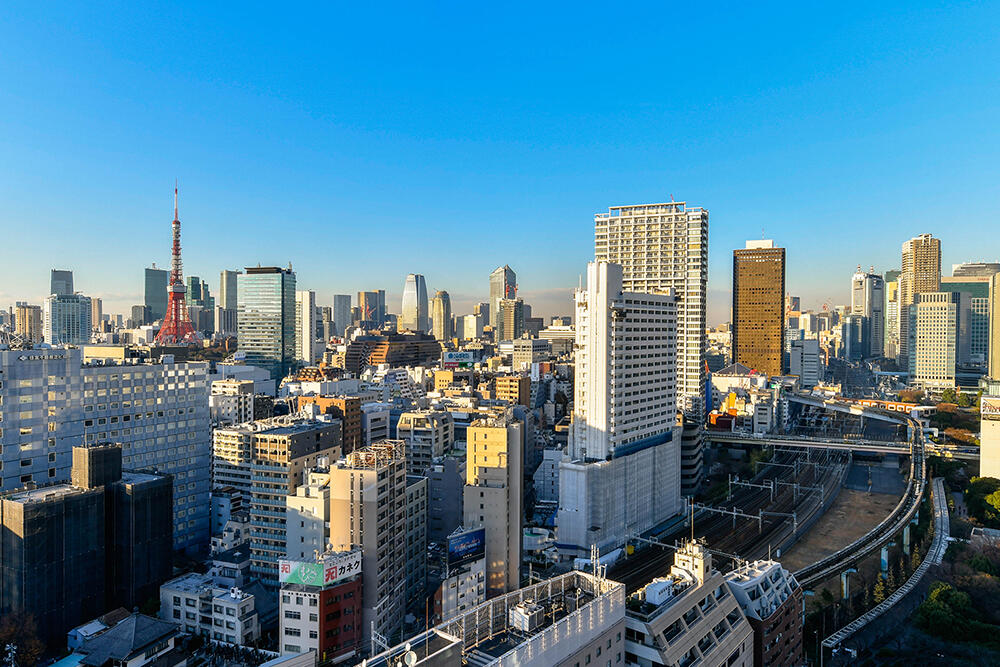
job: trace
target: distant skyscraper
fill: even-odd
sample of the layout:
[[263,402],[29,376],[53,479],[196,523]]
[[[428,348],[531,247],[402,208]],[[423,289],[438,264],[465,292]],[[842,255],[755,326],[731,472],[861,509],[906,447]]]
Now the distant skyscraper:
[[91,325],[94,330],[100,328],[103,317],[102,304],[102,299],[91,297]]
[[74,294],[73,274],[71,270],[60,270],[52,269],[50,279],[50,290],[49,294],[64,295],[69,295]]
[[362,326],[378,329],[384,325],[386,317],[385,290],[377,290],[375,291],[364,291],[358,293],[358,307],[360,310]]
[[988,262],[971,262],[969,263],[952,264],[952,273],[953,277],[991,277],[1000,272],[1000,263]]
[[406,330],[428,332],[428,298],[425,280],[423,275],[410,273],[406,278],[403,292],[401,314],[399,322],[399,330]]
[[586,289],[576,291],[576,377],[568,454],[559,467],[559,512],[557,520],[560,550],[568,555],[584,556],[595,543],[604,553],[623,544],[629,535],[639,535],[681,511],[680,428],[676,428],[676,303],[673,295],[624,292],[622,266],[596,261],[588,265]]
[[988,377],[995,380],[1000,380],[1000,272],[990,278],[990,292],[988,304],[989,330],[988,353]]
[[522,299],[501,299],[497,318],[493,330],[496,343],[520,338],[524,331],[524,304]]
[[191,321],[196,330],[210,335],[215,329],[215,299],[210,292],[208,283],[196,276],[189,276],[187,280],[187,292],[186,303],[191,314]]
[[885,291],[885,329],[884,356],[895,359],[899,356],[900,345],[899,336],[899,318],[900,318],[898,272],[887,272],[886,275],[895,274],[892,280],[886,279],[884,283]]
[[295,292],[295,322],[296,360],[305,365],[313,365],[316,360],[316,305],[315,292],[310,290],[301,290]]
[[90,342],[92,327],[92,307],[90,298],[79,294],[53,294],[45,299],[43,311],[44,317],[44,324],[43,335],[46,343],[53,345],[79,345]]
[[858,269],[852,278],[852,293],[851,312],[865,317],[868,321],[869,334],[868,339],[868,349],[863,352],[866,357],[879,357],[883,355],[885,339],[885,289],[883,277],[872,272],[864,273],[858,265]]
[[909,353],[908,358],[909,382],[924,387],[935,389],[952,388],[956,386],[957,365],[969,362],[969,336],[970,296],[965,292],[921,292],[914,295],[914,302],[909,308]]
[[732,360],[759,372],[774,376],[782,374],[784,342],[783,309],[783,299],[785,283],[785,249],[774,246],[773,240],[755,240],[746,242],[746,248],[734,250],[733,255]]
[[491,274],[489,279],[490,295],[489,325],[496,329],[500,322],[500,301],[504,299],[515,299],[517,290],[516,273],[507,264],[505,266],[496,268]]
[[336,335],[343,336],[345,329],[352,324],[351,307],[351,296],[344,294],[335,294],[333,297],[333,305],[332,314]]
[[916,294],[940,291],[941,269],[941,242],[930,234],[922,234],[907,241],[902,244],[902,262],[899,280],[899,337],[900,341],[898,363],[904,368],[908,366],[908,343],[910,339],[909,330],[910,319],[909,308],[915,301]]
[[968,295],[970,308],[969,327],[969,361],[973,364],[984,368],[988,366],[989,353],[990,319],[989,304],[992,275],[967,275],[963,276],[941,277],[941,292],[962,292]]
[[452,323],[452,319],[450,297],[447,291],[440,290],[436,292],[433,301],[433,310],[432,314],[433,324],[433,333],[435,338],[440,341],[450,340],[454,334]]
[[146,268],[144,272],[144,304],[147,310],[146,314],[148,321],[139,324],[161,321],[164,317],[167,309],[167,288],[169,280],[169,271],[156,268],[154,263],[153,268]]
[[26,341],[32,344],[42,342],[43,338],[42,310],[41,306],[35,305],[30,305],[24,302],[17,302],[15,309],[15,333],[20,336]]
[[220,272],[220,287],[218,305],[223,308],[235,311],[238,307],[238,297],[237,276],[242,272],[238,271],[224,270]]
[[868,318],[859,314],[849,314],[844,317],[841,326],[841,339],[843,347],[843,358],[848,361],[857,362],[864,359],[870,348],[870,322]]
[[246,267],[245,273],[238,275],[238,315],[237,320],[239,349],[246,354],[246,363],[268,369],[273,380],[279,381],[286,376],[293,365],[296,356],[295,325],[295,308],[296,276],[292,270],[275,267]]

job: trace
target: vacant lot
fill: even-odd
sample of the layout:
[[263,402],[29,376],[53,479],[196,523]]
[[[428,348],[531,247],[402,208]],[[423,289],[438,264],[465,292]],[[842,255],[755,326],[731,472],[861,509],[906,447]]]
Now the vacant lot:
[[856,540],[884,519],[900,501],[897,495],[871,493],[846,488],[841,490],[834,504],[819,520],[805,536],[780,557],[780,561],[785,568],[793,572],[805,566],[817,561]]

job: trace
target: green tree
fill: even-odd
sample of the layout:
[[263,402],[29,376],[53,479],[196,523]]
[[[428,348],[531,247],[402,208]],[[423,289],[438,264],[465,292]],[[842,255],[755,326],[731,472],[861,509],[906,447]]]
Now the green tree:
[[947,388],[943,390],[941,397],[941,401],[945,403],[955,403],[957,398],[955,390],[951,388]]
[[966,408],[970,407],[972,405],[972,401],[968,395],[963,392],[958,395],[957,400],[957,404],[959,407]]
[[974,517],[987,526],[995,526],[1000,525],[1000,496],[996,496],[1000,488],[1000,479],[989,477],[978,477],[972,479],[966,491],[966,503],[969,509],[970,515]]

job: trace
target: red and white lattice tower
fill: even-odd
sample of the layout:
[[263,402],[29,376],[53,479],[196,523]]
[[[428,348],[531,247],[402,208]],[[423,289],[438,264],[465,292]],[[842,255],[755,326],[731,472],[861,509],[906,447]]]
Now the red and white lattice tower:
[[197,342],[199,338],[192,325],[186,305],[186,289],[183,279],[180,239],[180,223],[178,215],[177,197],[178,192],[175,184],[174,218],[172,224],[172,232],[173,236],[171,272],[167,287],[168,295],[167,310],[160,329],[155,340],[156,344],[184,344]]

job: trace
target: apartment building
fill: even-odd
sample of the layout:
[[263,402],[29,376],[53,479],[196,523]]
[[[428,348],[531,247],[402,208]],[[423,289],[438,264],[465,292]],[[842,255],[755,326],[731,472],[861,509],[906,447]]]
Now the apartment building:
[[400,631],[405,611],[407,538],[407,490],[405,444],[398,440],[387,440],[359,449],[336,462],[330,469],[330,544],[335,551],[346,551],[357,547],[362,550],[363,594],[362,630],[364,643],[370,642],[372,628],[381,635],[392,636]]
[[522,546],[523,500],[523,454],[524,448],[523,423],[515,419],[512,410],[506,409],[471,422],[467,431],[466,485],[464,491],[464,525],[483,525],[486,534],[487,593],[491,597],[518,589]]
[[178,624],[184,632],[203,636],[214,641],[249,646],[261,636],[254,595],[235,587],[227,588],[216,586],[211,576],[195,573],[188,573],[164,583],[160,588],[160,618]]

